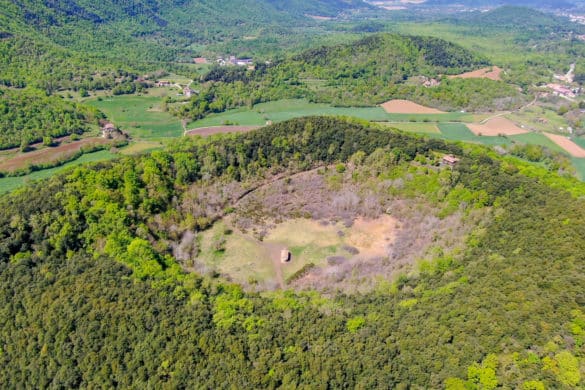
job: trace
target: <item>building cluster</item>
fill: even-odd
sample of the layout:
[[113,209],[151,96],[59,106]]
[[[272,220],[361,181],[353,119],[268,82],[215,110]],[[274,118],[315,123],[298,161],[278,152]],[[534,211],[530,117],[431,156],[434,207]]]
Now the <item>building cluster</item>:
[[[246,66],[249,68],[253,68],[254,64],[254,60],[250,58],[238,58],[235,56],[231,55],[226,57],[218,57],[215,61],[216,64],[220,66]],[[207,58],[203,57],[197,57],[192,60],[196,64],[208,64],[211,62]]]
[[556,96],[564,97],[569,98],[575,98],[580,92],[580,88],[574,88],[567,86],[555,83],[550,83],[546,86],[553,91],[551,92]]

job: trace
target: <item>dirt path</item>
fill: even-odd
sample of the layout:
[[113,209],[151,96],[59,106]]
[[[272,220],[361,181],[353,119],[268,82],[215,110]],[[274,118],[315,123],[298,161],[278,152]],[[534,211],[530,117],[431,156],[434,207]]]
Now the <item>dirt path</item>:
[[280,251],[285,248],[281,245],[269,243],[262,243],[263,246],[267,253],[269,257],[272,261],[276,279],[281,289],[285,289],[285,283],[282,270],[283,265],[280,260]]
[[269,179],[260,183],[245,191],[236,198],[234,204],[233,202],[233,207],[237,206],[242,200],[251,194],[265,187],[273,184],[277,182],[289,178],[293,178],[305,174],[309,174],[323,168],[324,165],[320,165],[310,170],[296,173],[294,173],[289,175],[285,173],[277,175]]

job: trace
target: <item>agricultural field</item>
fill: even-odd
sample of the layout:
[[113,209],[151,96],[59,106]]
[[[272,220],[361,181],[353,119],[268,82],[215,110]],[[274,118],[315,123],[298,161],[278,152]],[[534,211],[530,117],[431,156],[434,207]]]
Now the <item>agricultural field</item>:
[[572,158],[571,160],[576,170],[579,177],[582,181],[585,181],[585,158]]
[[181,137],[184,131],[180,120],[163,110],[163,98],[154,96],[122,95],[100,99],[90,99],[85,102],[97,108],[106,114],[109,120],[116,124],[122,131],[126,132],[134,139],[158,140],[168,138]]
[[104,138],[92,137],[77,141],[66,143],[53,147],[47,147],[37,150],[24,153],[17,153],[12,155],[8,158],[0,159],[0,172],[8,173],[23,170],[30,166],[41,166],[54,165],[60,161],[69,159],[81,153],[85,150],[89,150],[97,148],[102,148],[109,144],[113,145],[113,141]]
[[512,142],[505,137],[495,136],[490,137],[486,136],[480,136],[473,133],[465,124],[451,123],[440,123],[439,127],[441,134],[441,138],[456,141],[461,141],[479,143],[487,145],[508,145]]
[[416,103],[406,100],[398,99],[396,100],[392,100],[382,104],[382,108],[389,114],[444,114],[445,112],[430,107],[426,107]]
[[4,193],[12,191],[30,182],[48,178],[56,174],[64,172],[74,167],[84,164],[109,160],[117,157],[117,155],[105,150],[85,154],[75,160],[53,168],[36,171],[24,176],[8,177],[0,178],[0,193]]
[[249,126],[255,125],[260,126],[265,124],[269,121],[278,122],[304,116],[322,115],[335,116],[348,116],[376,122],[427,122],[454,121],[471,122],[477,119],[475,115],[459,112],[438,114],[412,113],[388,113],[381,107],[335,107],[327,104],[313,103],[303,100],[282,100],[278,101],[258,104],[251,109],[243,108],[231,110],[218,114],[212,114],[205,118],[189,124],[190,128],[194,128],[225,125],[226,124]]

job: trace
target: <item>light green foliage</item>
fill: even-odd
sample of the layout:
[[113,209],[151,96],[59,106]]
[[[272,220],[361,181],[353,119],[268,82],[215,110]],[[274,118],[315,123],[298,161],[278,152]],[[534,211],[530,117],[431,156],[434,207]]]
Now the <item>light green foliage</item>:
[[546,388],[544,384],[540,381],[532,380],[534,381],[528,381],[523,383],[522,388],[524,390],[545,390]]
[[556,354],[554,359],[556,363],[557,367],[552,369],[555,374],[561,383],[570,386],[576,386],[581,380],[580,367],[579,360],[568,351],[564,351]]
[[497,357],[494,355],[488,355],[484,360],[481,365],[475,363],[468,368],[468,381],[475,389],[482,390],[494,390],[498,385],[498,381],[496,375],[497,363]]
[[63,101],[55,96],[48,96],[43,92],[32,89],[19,90],[9,89],[0,89],[0,150],[19,146],[24,142],[27,146],[31,143],[43,141],[48,145],[52,142],[50,137],[58,137],[88,131],[92,125],[96,125],[101,115],[97,110],[84,105]]
[[414,298],[413,299],[409,299],[405,300],[399,302],[399,307],[403,308],[408,309],[412,308],[418,304],[418,299]]
[[257,318],[251,319],[247,316],[253,312],[253,305],[250,299],[244,297],[242,290],[238,287],[234,286],[224,286],[224,291],[216,297],[214,304],[214,312],[213,321],[218,327],[225,328],[229,328],[238,324],[243,325],[246,329],[251,330],[260,325],[261,321]]
[[461,379],[457,378],[448,378],[445,382],[445,390],[467,390],[468,388],[465,381]]
[[351,333],[355,333],[360,329],[366,324],[366,319],[362,316],[357,316],[347,320],[346,326],[348,331]]

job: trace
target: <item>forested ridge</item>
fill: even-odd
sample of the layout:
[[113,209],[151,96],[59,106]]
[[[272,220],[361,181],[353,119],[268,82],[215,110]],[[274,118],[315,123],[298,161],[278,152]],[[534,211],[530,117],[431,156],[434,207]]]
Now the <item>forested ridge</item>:
[[[211,112],[219,112],[230,108],[278,99],[303,97],[316,102],[324,102],[342,106],[363,106],[379,104],[393,98],[409,99],[446,110],[479,110],[500,109],[519,106],[525,99],[516,88],[501,81],[470,79],[449,79],[444,75],[452,75],[488,66],[490,61],[453,43],[438,38],[389,34],[377,34],[346,44],[315,48],[270,65],[258,64],[253,71],[240,68],[220,67],[213,69],[201,78],[206,84],[201,93],[192,98],[189,105],[179,105],[175,111],[177,115],[196,119]],[[411,79],[419,76],[441,79],[441,84],[431,89]]]
[[[327,118],[304,118],[275,125],[250,133],[209,139],[184,139],[163,152],[80,168],[0,198],[0,297],[3,312],[0,339],[0,381],[8,387],[243,387],[264,388],[317,387],[494,389],[500,386],[529,389],[581,387],[585,338],[584,297],[585,210],[583,185],[511,159],[503,159],[479,146],[463,146],[364,127],[359,123]],[[271,172],[302,171],[320,164],[344,163],[361,164],[382,181],[415,168],[416,184],[420,191],[451,196],[474,195],[465,203],[491,209],[492,220],[469,236],[466,249],[458,255],[442,257],[367,294],[330,294],[326,296],[313,292],[248,293],[218,278],[185,273],[169,253],[168,244],[185,230],[205,230],[216,216],[227,212],[220,203],[193,213],[180,206],[204,183],[251,183]],[[462,159],[458,167],[441,171],[441,181],[433,167],[424,165],[438,153],[454,153]]]

